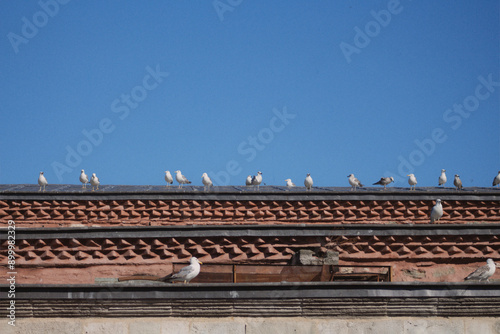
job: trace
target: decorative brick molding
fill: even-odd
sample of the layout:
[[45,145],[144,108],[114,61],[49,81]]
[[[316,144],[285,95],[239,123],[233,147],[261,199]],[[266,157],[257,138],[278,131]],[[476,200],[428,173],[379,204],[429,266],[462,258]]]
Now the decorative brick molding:
[[[0,228],[5,228],[9,219],[16,221],[16,267],[24,271],[20,281],[33,283],[37,278],[37,268],[44,268],[44,282],[59,281],[62,270],[85,268],[96,277],[109,277],[109,267],[121,268],[120,274],[130,274],[155,268],[157,274],[168,275],[159,267],[174,263],[186,263],[189,257],[196,256],[206,263],[265,263],[288,264],[301,249],[309,249],[320,255],[330,251],[338,252],[340,265],[382,265],[395,267],[393,280],[456,281],[489,258],[500,259],[500,190],[478,189],[463,191],[435,189],[424,189],[409,192],[403,189],[354,191],[331,188],[316,188],[309,192],[282,189],[278,187],[261,187],[260,191],[234,187],[221,187],[206,193],[194,186],[183,189],[161,187],[109,186],[98,192],[83,192],[79,186],[60,185],[40,194],[37,187],[0,185]],[[443,199],[444,215],[438,224],[429,224],[429,213],[437,197]],[[4,263],[7,255],[6,232],[0,235],[0,260]],[[75,273],[74,282],[88,282],[89,278],[81,279]],[[6,273],[6,268],[0,268],[0,277]]]
[[[410,260],[428,261],[462,259],[493,258],[500,258],[500,240],[498,235],[477,235],[473,236],[443,235],[415,236],[406,235],[398,236],[365,236],[265,237],[216,237],[202,238],[198,237],[186,238],[114,238],[109,232],[109,238],[33,239],[19,240],[17,244],[17,258],[16,262],[19,267],[33,265],[46,267],[63,266],[83,266],[105,264],[158,264],[167,262],[182,262],[194,255],[204,262],[215,263],[289,263],[293,255],[302,249],[313,249],[319,254],[325,254],[327,250],[337,251],[342,261],[369,261],[373,263],[394,260]],[[7,256],[7,241],[3,241],[0,260],[4,262]]]
[[175,225],[294,224],[309,224],[402,223],[428,223],[430,211],[436,198],[442,198],[444,213],[440,223],[464,224],[474,222],[500,222],[500,190],[484,188],[471,188],[465,191],[436,188],[420,188],[417,192],[394,187],[387,191],[370,188],[355,192],[340,188],[315,188],[310,193],[295,189],[288,191],[284,187],[268,186],[256,191],[251,187],[215,187],[209,192],[204,192],[202,187],[186,187],[179,189],[175,187],[145,186],[103,186],[104,190],[96,192],[82,191],[81,187],[73,185],[57,185],[43,193],[37,192],[38,188],[31,185],[0,185],[0,226],[10,219],[16,220],[16,226],[37,227],[60,227],[76,225],[93,226],[144,226]]
[[[364,225],[321,225],[280,225],[155,227],[45,228],[41,229],[23,228],[17,230],[16,254],[16,266],[22,275],[19,280],[24,283],[60,283],[62,275],[71,273],[72,281],[76,283],[89,283],[99,276],[112,278],[140,273],[146,273],[163,276],[172,271],[172,263],[187,263],[191,256],[196,256],[206,264],[291,264],[294,256],[304,249],[312,250],[316,256],[322,256],[330,251],[338,252],[341,265],[392,266],[394,281],[460,281],[471,271],[484,263],[486,258],[500,259],[500,224],[420,225]],[[0,258],[4,263],[7,256],[7,240],[3,239]],[[0,276],[6,275],[6,269],[0,268]],[[85,270],[85,275],[78,275],[78,270]]]
[[[121,226],[140,225],[144,226],[197,224],[202,225],[267,224],[292,224],[395,223],[429,223],[429,213],[434,203],[428,200],[310,200],[305,199],[300,201],[220,200],[106,200],[0,200],[0,221],[3,226],[10,218],[20,227],[58,227],[79,225],[92,226]],[[475,222],[496,223],[500,222],[500,206],[499,201],[443,200],[444,214],[439,223],[463,224]]]

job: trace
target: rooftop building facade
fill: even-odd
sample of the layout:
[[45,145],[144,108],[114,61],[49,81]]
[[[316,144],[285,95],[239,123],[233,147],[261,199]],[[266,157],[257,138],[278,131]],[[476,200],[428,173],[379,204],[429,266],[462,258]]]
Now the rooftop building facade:
[[[152,300],[163,299],[155,314],[172,317],[189,315],[189,307],[182,313],[165,304],[178,302],[180,297],[198,301],[199,305],[226,305],[225,311],[204,313],[200,316],[240,316],[263,315],[280,317],[279,309],[290,306],[294,310],[280,315],[299,317],[368,315],[367,311],[346,313],[332,308],[334,304],[353,303],[371,305],[367,298],[373,293],[386,311],[377,310],[376,316],[416,315],[414,306],[404,305],[404,298],[418,298],[418,304],[429,308],[420,316],[465,316],[465,310],[455,313],[435,307],[457,299],[463,288],[470,292],[469,299],[460,304],[483,308],[479,315],[494,317],[500,315],[500,297],[489,292],[498,274],[492,277],[492,283],[464,285],[463,278],[490,259],[500,260],[500,190],[475,187],[460,191],[453,189],[421,188],[415,191],[395,188],[381,189],[365,188],[352,191],[348,188],[314,188],[310,190],[274,186],[250,187],[213,187],[208,191],[196,186],[173,187],[157,186],[102,186],[95,193],[74,185],[48,185],[46,192],[38,192],[39,186],[23,185],[0,185],[0,223],[3,230],[0,260],[7,263],[7,225],[12,220],[16,228],[16,278],[23,304],[30,310],[25,317],[37,317],[35,300],[64,305],[80,295],[82,317],[124,316],[128,306],[142,308]],[[142,281],[118,282],[118,278],[134,275],[164,276],[188,263],[192,255],[203,261],[202,272],[188,286]],[[439,221],[430,224],[429,214],[437,198],[442,200],[444,215]],[[102,306],[102,313],[91,308],[100,290],[110,294]],[[322,311],[309,312],[303,303],[324,303]],[[119,314],[106,313],[112,305],[121,305]],[[259,309],[254,302],[263,298],[270,304]],[[7,280],[9,269],[4,265],[0,270],[0,276]],[[133,304],[117,302],[141,295]],[[252,311],[239,314],[237,310],[245,305]],[[426,304],[424,295],[438,299]],[[38,317],[58,316],[44,311]],[[162,314],[162,306],[171,310]],[[387,310],[395,306],[394,314]]]

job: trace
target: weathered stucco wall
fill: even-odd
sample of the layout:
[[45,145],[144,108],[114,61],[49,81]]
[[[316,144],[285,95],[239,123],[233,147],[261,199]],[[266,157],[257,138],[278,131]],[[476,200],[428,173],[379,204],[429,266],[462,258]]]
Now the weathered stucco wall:
[[82,318],[66,319],[55,318],[47,319],[31,318],[18,320],[15,327],[7,325],[6,321],[0,325],[0,332],[7,334],[66,334],[110,334],[192,334],[197,333],[212,334],[288,334],[292,333],[309,334],[321,334],[325,333],[338,334],[363,333],[380,334],[422,334],[500,334],[500,318],[441,318],[437,317],[427,318],[420,317],[382,318],[355,318],[337,319],[303,318],[194,318],[133,318],[123,319]]

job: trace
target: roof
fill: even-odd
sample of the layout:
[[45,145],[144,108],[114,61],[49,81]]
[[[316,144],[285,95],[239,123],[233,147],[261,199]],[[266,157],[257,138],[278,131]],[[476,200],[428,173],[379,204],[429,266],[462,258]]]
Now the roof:
[[34,184],[0,184],[0,198],[20,198],[27,197],[31,198],[58,199],[70,198],[75,199],[101,198],[154,199],[161,198],[182,199],[232,200],[239,199],[243,200],[248,199],[274,200],[278,199],[295,200],[306,199],[310,200],[337,199],[350,200],[391,199],[404,200],[408,199],[433,200],[437,198],[445,199],[500,200],[500,190],[496,188],[484,188],[480,187],[468,188],[458,191],[454,188],[422,187],[410,192],[409,188],[389,187],[385,190],[383,188],[367,187],[352,191],[350,187],[315,187],[310,191],[306,191],[306,187],[297,187],[290,189],[284,186],[262,186],[258,189],[253,187],[237,186],[219,186],[211,187],[209,191],[204,191],[204,186],[184,186],[180,188],[176,186],[140,185],[101,185],[98,191],[82,190],[81,185],[60,184],[48,185],[45,192],[39,192],[39,186]]

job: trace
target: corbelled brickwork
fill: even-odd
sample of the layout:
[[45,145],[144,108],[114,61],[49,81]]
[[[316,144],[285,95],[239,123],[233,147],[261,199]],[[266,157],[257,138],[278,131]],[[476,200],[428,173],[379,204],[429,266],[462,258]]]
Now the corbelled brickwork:
[[[166,200],[0,200],[0,221],[15,220],[18,227],[60,227],[76,225],[97,226],[143,225],[226,224],[304,224],[326,223],[330,224],[357,223],[428,223],[430,210],[434,204],[431,200],[327,200],[312,201],[307,199],[300,201],[273,200],[271,201],[249,200],[220,201],[216,200]],[[500,222],[500,208],[497,201],[443,200],[444,215],[439,223],[461,224],[475,222]]]
[[[315,249],[318,255],[324,254],[327,250],[336,250],[343,261],[364,261],[374,263],[382,261],[399,260],[440,261],[458,259],[474,259],[480,257],[500,258],[500,240],[498,235],[459,236],[453,235],[410,236],[375,236],[339,237],[247,237],[175,238],[98,238],[44,239],[20,240],[17,245],[17,266],[35,265],[48,267],[59,266],[83,266],[105,264],[159,264],[167,262],[182,262],[194,255],[206,263],[288,263],[300,249]],[[0,261],[5,262],[7,255],[7,241],[5,241],[0,252]]]

